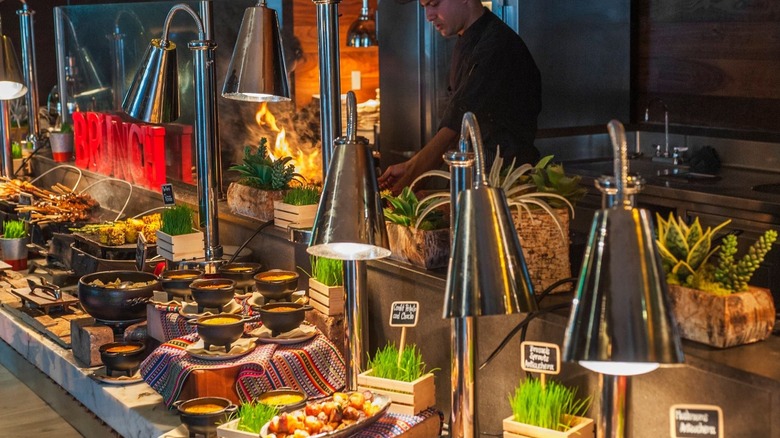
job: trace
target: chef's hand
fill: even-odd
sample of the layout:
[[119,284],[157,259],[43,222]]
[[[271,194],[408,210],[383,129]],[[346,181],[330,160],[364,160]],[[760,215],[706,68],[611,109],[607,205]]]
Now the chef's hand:
[[378,182],[380,190],[385,190],[390,189],[393,195],[398,195],[406,184],[404,183],[410,166],[409,161],[406,161],[389,166],[382,175],[378,178]]

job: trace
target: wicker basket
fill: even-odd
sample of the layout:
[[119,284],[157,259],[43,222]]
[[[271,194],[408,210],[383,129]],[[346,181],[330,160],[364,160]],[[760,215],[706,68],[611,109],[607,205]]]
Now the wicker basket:
[[[554,210],[561,221],[565,237],[563,237],[553,218],[545,210],[533,209],[530,214],[524,209],[519,219],[516,209],[512,208],[513,219],[520,241],[533,286],[535,291],[539,293],[553,283],[562,279],[571,277],[571,267],[569,253],[570,244],[569,237],[569,225],[570,221],[568,209],[563,208]],[[562,292],[568,289],[568,285],[562,285],[554,290],[554,292]]]

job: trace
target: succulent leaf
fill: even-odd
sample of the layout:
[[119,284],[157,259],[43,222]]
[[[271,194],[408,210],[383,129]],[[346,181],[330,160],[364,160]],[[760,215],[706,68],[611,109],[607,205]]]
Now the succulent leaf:
[[677,258],[683,260],[687,259],[688,247],[684,232],[681,229],[677,221],[670,220],[668,226],[663,243],[663,246]]

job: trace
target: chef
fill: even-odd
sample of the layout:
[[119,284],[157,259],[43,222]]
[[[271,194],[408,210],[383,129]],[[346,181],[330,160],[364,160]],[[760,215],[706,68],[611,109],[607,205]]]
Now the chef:
[[421,150],[408,160],[388,167],[379,178],[380,187],[396,194],[421,174],[441,166],[443,153],[457,147],[463,114],[468,111],[475,113],[482,134],[487,169],[492,163],[498,148],[507,165],[515,158],[516,164],[537,162],[540,154],[533,144],[537,128],[537,118],[541,108],[541,80],[539,71],[527,47],[519,35],[477,0],[419,0],[427,19],[443,37],[458,37],[453,53],[449,76],[449,100],[435,135]]

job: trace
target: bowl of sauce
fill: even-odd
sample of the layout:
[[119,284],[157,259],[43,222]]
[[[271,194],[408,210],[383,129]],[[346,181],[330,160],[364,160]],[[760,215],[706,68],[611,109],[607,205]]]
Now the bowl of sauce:
[[237,406],[228,399],[220,397],[200,397],[193,399],[176,401],[173,405],[179,413],[182,423],[186,425],[191,436],[201,435],[206,436],[215,436],[217,426],[228,421],[228,417],[237,410]]
[[223,278],[215,278],[211,279],[198,279],[191,282],[189,286],[193,299],[197,302],[198,313],[203,313],[206,308],[215,308],[222,312],[223,306],[227,304],[234,298],[235,282],[234,280]]
[[260,272],[254,276],[255,288],[266,300],[289,301],[292,293],[296,291],[298,286],[299,274],[293,271],[279,270],[269,270],[271,271]]
[[226,354],[231,350],[232,343],[239,339],[243,335],[244,329],[244,325],[247,319],[240,315],[228,314],[218,314],[206,316],[199,318],[193,323],[197,325],[198,334],[204,343],[204,348],[209,349],[211,345],[220,346],[224,346]]
[[99,347],[99,353],[102,361],[106,368],[106,375],[112,377],[114,372],[123,372],[130,378],[136,373],[139,365],[144,358],[145,346],[142,342],[110,342]]
[[270,329],[274,337],[297,328],[305,320],[305,311],[314,309],[311,306],[298,303],[282,302],[278,302],[252,308],[259,312],[261,321],[263,325]]
[[266,392],[259,396],[258,401],[268,405],[275,406],[279,412],[288,412],[305,407],[308,397],[303,391],[296,390],[289,388],[281,388]]

